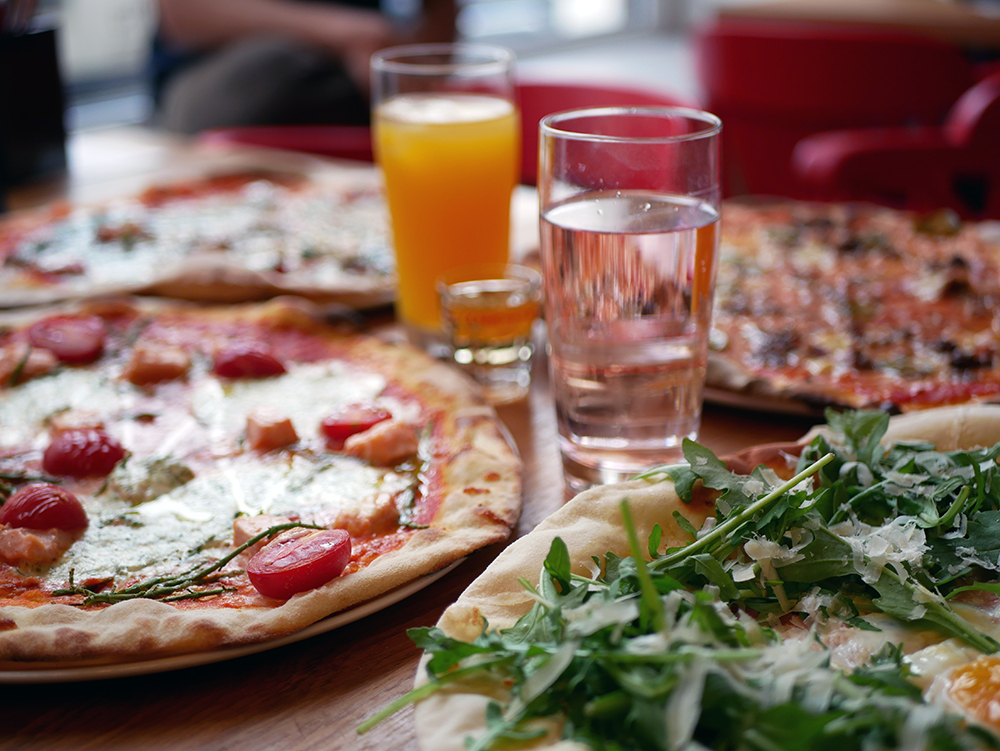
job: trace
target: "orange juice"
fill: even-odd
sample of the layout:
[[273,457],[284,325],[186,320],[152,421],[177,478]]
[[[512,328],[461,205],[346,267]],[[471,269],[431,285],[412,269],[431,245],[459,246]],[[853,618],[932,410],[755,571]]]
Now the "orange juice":
[[453,93],[405,94],[385,101],[374,111],[375,149],[383,172],[392,228],[399,282],[397,311],[404,324],[432,333],[440,330],[440,312],[435,282],[447,269],[479,262],[505,263],[509,250],[511,194],[517,180],[521,131],[516,110],[509,100],[485,95]]

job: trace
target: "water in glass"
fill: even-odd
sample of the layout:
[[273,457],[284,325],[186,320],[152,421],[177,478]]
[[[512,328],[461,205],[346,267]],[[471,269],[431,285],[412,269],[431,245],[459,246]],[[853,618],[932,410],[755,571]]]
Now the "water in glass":
[[638,192],[618,191],[579,195],[544,212],[541,223],[542,252],[553,386],[562,452],[569,478],[580,478],[580,485],[622,480],[647,467],[679,458],[683,437],[696,437],[700,421],[717,238],[718,213],[713,207],[694,198]]

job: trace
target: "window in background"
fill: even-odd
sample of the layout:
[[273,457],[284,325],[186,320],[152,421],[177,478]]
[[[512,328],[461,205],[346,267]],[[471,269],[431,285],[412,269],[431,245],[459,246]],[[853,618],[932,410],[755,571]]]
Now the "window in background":
[[[60,69],[67,93],[67,129],[72,131],[144,122],[153,110],[147,75],[147,56],[156,21],[153,0],[39,0],[58,9],[58,36]],[[487,41],[508,46],[523,56],[553,51],[593,41],[666,29],[677,9],[697,0],[455,0],[459,5],[459,35],[468,41]],[[421,0],[381,0],[387,12],[406,18],[418,10]]]
[[144,123],[152,111],[152,101],[149,93],[147,64],[150,42],[155,26],[155,12],[151,0],[60,0],[59,7],[58,43],[60,68],[67,94],[67,130],[74,131],[120,124]]
[[543,51],[584,41],[654,30],[662,26],[663,9],[670,5],[673,0],[458,0],[460,7],[458,22],[459,32],[465,39],[472,41],[489,41],[507,45],[520,53]]

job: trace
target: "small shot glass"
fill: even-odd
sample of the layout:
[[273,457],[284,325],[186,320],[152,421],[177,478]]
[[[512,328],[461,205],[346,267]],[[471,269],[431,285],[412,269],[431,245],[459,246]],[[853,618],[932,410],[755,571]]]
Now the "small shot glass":
[[539,314],[542,295],[540,274],[531,268],[512,264],[484,264],[452,269],[438,279],[437,286],[442,312],[442,327],[454,361],[484,388],[488,400],[496,405],[513,403],[527,396],[531,375],[531,362],[534,349],[532,335],[533,325]]

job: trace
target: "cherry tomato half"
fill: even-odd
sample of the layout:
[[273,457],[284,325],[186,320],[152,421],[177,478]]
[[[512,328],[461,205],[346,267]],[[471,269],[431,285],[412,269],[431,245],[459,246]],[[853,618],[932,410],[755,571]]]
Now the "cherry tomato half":
[[60,487],[49,483],[32,483],[17,490],[0,508],[0,523],[15,527],[40,530],[57,529],[72,531],[87,528],[88,520],[82,505],[75,495]]
[[320,424],[320,431],[330,444],[337,448],[341,448],[349,436],[366,431],[375,425],[390,418],[391,414],[386,410],[369,405],[349,405],[323,419]]
[[258,551],[248,563],[246,570],[252,585],[264,596],[285,601],[297,593],[316,588],[340,575],[350,560],[351,550],[351,536],[343,529],[324,529],[297,536],[279,537]]
[[78,478],[93,476],[106,476],[125,455],[125,450],[116,439],[100,428],[78,428],[59,432],[43,453],[42,465],[45,472],[54,475]]
[[28,329],[29,342],[33,346],[51,351],[60,361],[71,363],[87,363],[96,360],[102,354],[107,331],[103,319],[95,316],[52,316],[37,322]]
[[280,375],[286,372],[286,368],[280,360],[273,355],[265,345],[255,342],[234,342],[219,349],[215,354],[213,369],[216,375],[225,378],[260,378]]

